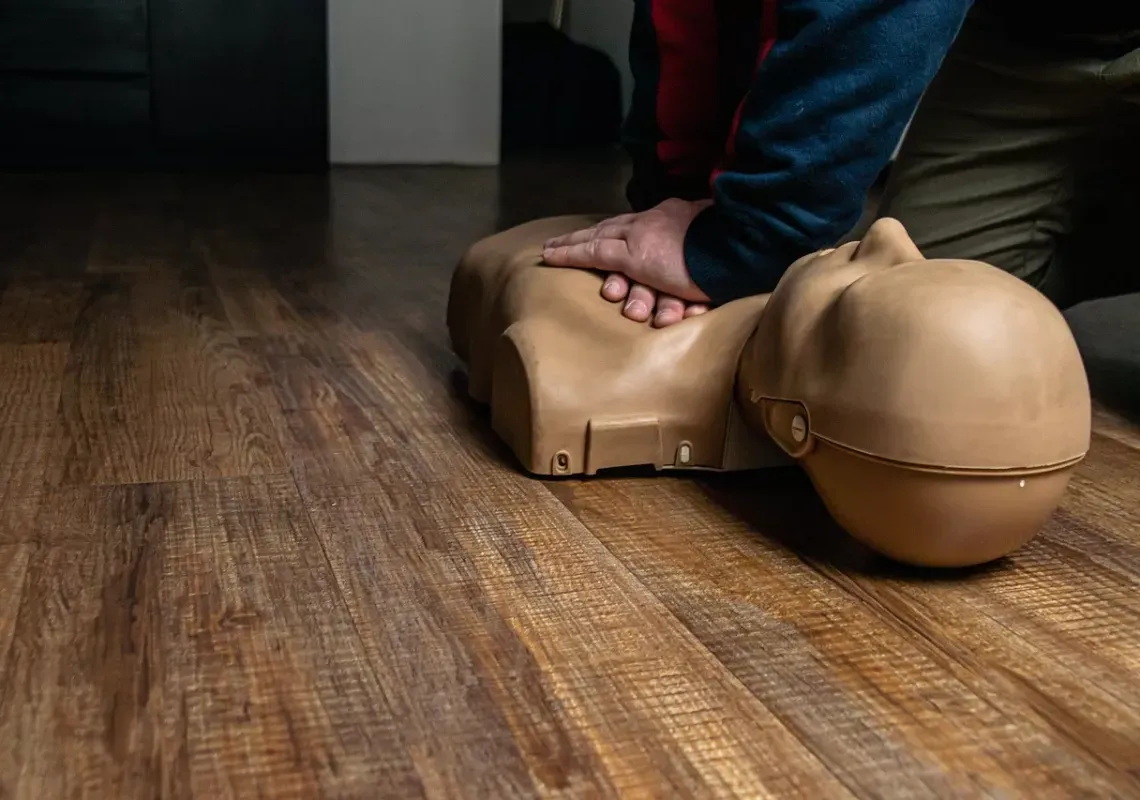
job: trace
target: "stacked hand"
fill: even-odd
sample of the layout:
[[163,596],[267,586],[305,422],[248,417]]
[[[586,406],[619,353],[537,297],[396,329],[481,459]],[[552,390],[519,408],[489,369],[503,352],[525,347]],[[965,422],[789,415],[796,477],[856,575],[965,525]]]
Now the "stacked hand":
[[689,226],[695,216],[712,202],[671,199],[645,212],[622,215],[605,220],[590,228],[552,239],[545,243],[543,257],[549,266],[592,269],[609,272],[602,289],[602,295],[614,303],[624,301],[622,315],[641,323],[652,318],[655,326],[664,327],[708,310],[708,298],[691,279],[684,258],[684,239]]

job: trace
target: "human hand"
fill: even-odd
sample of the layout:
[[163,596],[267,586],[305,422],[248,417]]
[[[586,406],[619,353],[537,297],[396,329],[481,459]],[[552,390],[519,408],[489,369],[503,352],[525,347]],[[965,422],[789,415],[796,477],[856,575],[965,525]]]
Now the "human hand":
[[664,327],[707,311],[709,299],[691,279],[684,258],[684,238],[693,218],[712,202],[671,199],[645,212],[622,215],[605,220],[592,227],[549,240],[544,245],[543,259],[550,266],[594,269],[610,272],[602,288],[602,296],[613,302],[625,301],[622,314],[634,321],[644,322],[652,316],[655,326]]

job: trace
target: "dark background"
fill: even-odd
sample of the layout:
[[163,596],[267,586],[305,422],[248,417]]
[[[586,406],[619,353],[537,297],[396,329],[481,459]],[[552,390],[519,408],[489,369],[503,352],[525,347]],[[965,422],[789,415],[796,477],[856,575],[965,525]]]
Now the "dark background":
[[0,169],[223,167],[296,170],[318,169],[327,166],[326,0],[0,0]]

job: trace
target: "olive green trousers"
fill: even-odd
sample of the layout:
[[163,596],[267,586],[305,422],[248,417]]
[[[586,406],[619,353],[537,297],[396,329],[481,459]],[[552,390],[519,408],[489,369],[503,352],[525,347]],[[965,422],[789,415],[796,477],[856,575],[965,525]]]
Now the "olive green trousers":
[[982,260],[1025,279],[1063,308],[1088,299],[1140,291],[1140,32],[1109,37],[1044,40],[1017,34],[975,9],[918,107],[894,163],[876,214],[900,219],[926,257]]

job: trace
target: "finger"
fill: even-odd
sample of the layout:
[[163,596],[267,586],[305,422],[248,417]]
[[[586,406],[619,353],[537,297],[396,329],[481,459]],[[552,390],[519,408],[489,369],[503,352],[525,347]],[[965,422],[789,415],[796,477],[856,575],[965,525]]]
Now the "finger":
[[627,273],[631,260],[630,254],[626,241],[617,239],[593,239],[579,244],[552,248],[544,251],[543,258],[548,265],[554,266],[593,269],[604,269],[608,271]]
[[543,245],[544,249],[581,243],[592,238],[624,238],[624,235],[613,235],[616,229],[627,229],[634,215],[624,215],[603,220],[589,227],[553,237],[545,241]]
[[629,225],[640,215],[636,213],[626,213],[602,220],[593,227],[599,227],[609,225]]
[[594,239],[625,239],[629,229],[628,225],[612,224],[605,224],[598,226],[573,232],[550,240],[544,244],[544,249],[571,246],[584,243]]
[[669,295],[660,294],[657,299],[656,309],[653,326],[661,328],[675,324],[683,320],[685,315],[685,302]]
[[561,235],[547,240],[543,243],[543,247],[544,251],[560,247],[564,247],[586,241],[592,237],[596,228],[588,228]]
[[651,317],[657,298],[657,293],[648,287],[638,284],[633,284],[629,291],[627,300],[623,310],[623,315],[632,320],[639,322],[645,322]]
[[602,288],[602,296],[606,299],[612,302],[620,302],[626,298],[630,289],[630,283],[627,277],[619,273],[611,273],[606,279]]
[[603,219],[586,229],[589,230],[594,230],[605,227],[614,225],[623,226],[627,226],[633,223],[639,216],[637,213],[626,213]]
[[685,318],[702,315],[709,311],[709,307],[707,304],[699,303],[694,303],[686,306],[684,314]]

